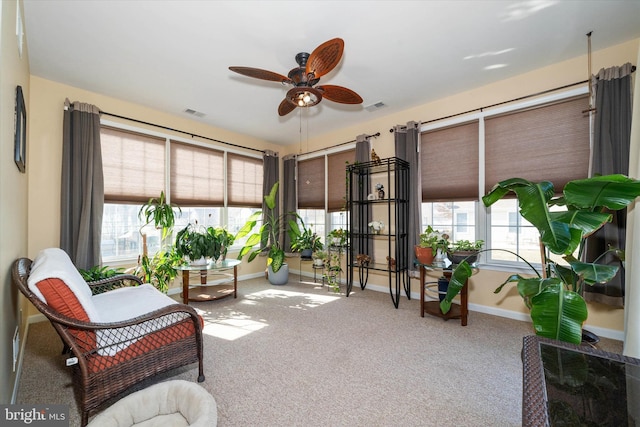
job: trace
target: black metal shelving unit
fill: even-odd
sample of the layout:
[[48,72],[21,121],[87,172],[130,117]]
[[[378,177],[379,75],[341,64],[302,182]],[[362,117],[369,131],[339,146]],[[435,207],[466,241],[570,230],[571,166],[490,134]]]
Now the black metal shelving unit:
[[[356,276],[363,291],[367,285],[369,272],[374,270],[388,273],[389,290],[394,306],[398,308],[402,287],[410,300],[408,229],[409,189],[409,163],[401,159],[394,157],[373,161],[347,165],[347,207],[350,225],[347,252],[347,298],[351,292]],[[375,233],[367,225],[373,221],[382,221],[386,226],[379,235]],[[378,182],[384,186],[384,197],[379,197],[375,186]]]

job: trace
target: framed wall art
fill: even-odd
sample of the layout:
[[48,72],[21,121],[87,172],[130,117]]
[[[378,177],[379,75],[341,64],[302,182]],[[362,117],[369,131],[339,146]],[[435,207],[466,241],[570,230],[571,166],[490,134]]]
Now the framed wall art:
[[26,108],[24,100],[22,88],[21,86],[17,86],[16,95],[15,124],[14,149],[14,160],[20,172],[25,173],[26,161],[26,125],[27,123]]

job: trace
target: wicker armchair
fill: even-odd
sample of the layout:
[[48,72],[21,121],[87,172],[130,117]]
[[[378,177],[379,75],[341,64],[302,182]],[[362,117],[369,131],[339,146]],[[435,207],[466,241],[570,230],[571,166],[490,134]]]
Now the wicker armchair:
[[[106,403],[136,390],[142,381],[164,372],[193,363],[199,362],[198,382],[204,381],[203,360],[202,320],[193,308],[185,304],[172,303],[161,308],[127,320],[122,320],[111,323],[93,322],[86,318],[80,319],[66,311],[53,309],[53,298],[47,298],[45,303],[34,291],[28,280],[32,270],[32,261],[27,258],[20,258],[13,263],[12,272],[13,282],[35,307],[48,318],[74,358],[67,359],[68,364],[73,363],[73,383],[79,399],[82,426],[87,425],[89,416]],[[133,292],[147,288],[146,293],[159,292],[147,285],[140,286],[140,279],[131,275],[122,275],[91,283],[93,296],[88,298],[102,298],[108,307],[118,311],[118,297],[125,296],[130,300]],[[55,289],[65,288],[64,283],[54,279]],[[75,299],[68,293],[64,296],[64,300]],[[129,285],[138,286],[134,290]]]

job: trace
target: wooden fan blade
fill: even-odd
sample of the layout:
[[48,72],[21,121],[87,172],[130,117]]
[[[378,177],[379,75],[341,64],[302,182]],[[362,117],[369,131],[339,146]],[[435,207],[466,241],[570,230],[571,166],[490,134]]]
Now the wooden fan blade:
[[280,82],[285,83],[292,83],[291,79],[283,75],[273,72],[256,68],[235,66],[230,66],[229,69],[235,72],[249,77],[256,78],[264,80]]
[[296,108],[296,105],[292,104],[286,97],[280,104],[278,108],[278,112],[279,116],[284,116],[288,114]]
[[312,52],[307,61],[306,66],[306,73],[308,76],[311,72],[315,78],[319,78],[332,70],[340,61],[343,53],[344,45],[344,41],[339,38],[334,38],[320,45]]
[[359,104],[363,102],[363,99],[355,92],[347,88],[339,86],[333,85],[325,85],[316,87],[316,89],[320,90],[322,94],[323,98],[327,99],[334,102],[346,104]]

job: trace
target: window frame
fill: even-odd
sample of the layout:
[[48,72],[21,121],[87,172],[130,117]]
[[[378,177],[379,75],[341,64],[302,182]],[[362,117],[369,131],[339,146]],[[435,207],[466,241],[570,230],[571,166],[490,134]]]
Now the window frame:
[[[313,159],[320,157],[324,157],[324,176],[325,180],[324,185],[324,206],[322,209],[316,208],[302,208],[305,209],[324,210],[325,220],[324,224],[325,236],[331,231],[337,228],[344,227],[346,222],[346,226],[348,228],[348,215],[346,214],[346,210],[330,211],[328,206],[329,202],[329,194],[330,176],[328,171],[329,167],[329,156],[343,152],[354,150],[356,149],[356,144],[355,143],[344,144],[337,147],[328,148],[320,152],[316,152],[298,155],[296,160],[296,192],[298,189],[297,180],[299,179],[298,174],[297,163],[301,161]],[[346,217],[345,223],[335,223],[331,219],[335,216],[340,216],[341,212],[344,219]],[[345,187],[346,191],[346,181],[341,182]],[[346,168],[345,170],[345,180],[346,178]]]
[[[432,130],[460,125],[476,120],[479,122],[478,131],[478,159],[479,165],[477,210],[476,208],[476,240],[485,240],[485,249],[490,248],[491,236],[491,209],[484,207],[480,199],[485,193],[485,119],[495,116],[536,107],[540,107],[550,103],[566,101],[572,98],[589,94],[587,87],[580,87],[535,98],[512,103],[447,119],[424,124],[420,128],[420,133]],[[495,260],[491,255],[491,251],[487,251],[480,260],[480,264],[489,266],[493,269],[498,270],[522,272],[531,272],[530,268],[522,261]],[[534,267],[540,268],[540,262],[533,262]],[[592,135],[591,122],[588,135]],[[421,224],[423,231],[427,224]],[[521,224],[521,217],[517,223]]]
[[[171,203],[171,141],[177,142],[181,144],[222,151],[224,154],[224,165],[223,206],[216,207],[212,206],[208,206],[204,208],[216,208],[221,209],[221,220],[224,227],[228,226],[229,212],[229,208],[259,210],[254,206],[228,206],[228,179],[227,154],[232,153],[236,155],[259,159],[263,160],[261,155],[222,146],[201,142],[170,134],[117,122],[110,120],[101,118],[99,125],[127,132],[132,132],[164,139],[165,143],[165,161],[164,168],[165,172],[164,187],[164,191],[167,203]],[[142,251],[140,249],[133,258],[129,256],[119,257],[103,257],[103,262],[107,262],[111,265],[127,265],[136,260]],[[137,203],[126,202],[109,201],[108,203],[118,205],[131,204],[140,207]],[[239,250],[241,246],[241,242],[234,242],[231,251]],[[202,206],[179,206],[182,208],[188,209],[193,208],[203,208]],[[135,231],[138,231],[143,224],[138,218],[138,225]],[[178,230],[174,228],[174,236]]]

